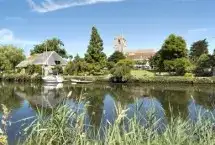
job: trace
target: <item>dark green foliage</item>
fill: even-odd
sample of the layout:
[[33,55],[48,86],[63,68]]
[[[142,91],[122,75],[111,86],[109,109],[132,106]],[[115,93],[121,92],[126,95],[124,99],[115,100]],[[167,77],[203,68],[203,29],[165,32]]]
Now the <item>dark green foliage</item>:
[[90,64],[87,64],[85,60],[78,55],[77,54],[74,58],[74,60],[68,63],[65,69],[65,74],[74,75],[84,75],[88,73],[88,70],[90,66]]
[[112,69],[115,65],[115,63],[111,61],[109,62],[107,62],[107,66],[108,70]]
[[147,60],[143,60],[141,61],[135,61],[135,64],[140,65],[145,65],[147,62]]
[[0,47],[0,71],[7,71],[14,70],[17,64],[18,65],[23,59],[24,61],[25,57],[23,50],[14,46],[10,45],[3,45],[1,46]]
[[58,65],[56,65],[53,69],[53,74],[55,75],[59,74],[63,74],[63,70],[62,66]]
[[160,54],[161,50],[157,52],[149,61],[151,67],[156,70],[161,71],[162,71],[164,67],[163,68],[163,63],[161,57],[161,52]]
[[90,67],[94,70],[91,71],[95,72],[100,71],[106,66],[106,56],[104,52],[103,51],[103,42],[96,28],[94,26],[92,29],[91,39],[90,37],[90,43],[88,47],[88,49],[85,55],[85,61],[90,64],[94,66]]
[[166,60],[164,61],[164,65],[165,71],[172,72],[176,72],[176,75],[184,75],[187,71],[188,73],[188,68],[191,67],[191,63],[190,63],[189,59],[185,58],[178,58],[174,60]]
[[56,38],[51,38],[53,39],[49,39],[40,44],[34,46],[34,49],[31,50],[31,55],[39,53],[42,53],[46,51],[47,48],[47,51],[54,51],[60,55],[61,56],[65,58],[67,58],[68,57],[65,49],[63,48],[64,44],[60,39]]
[[164,44],[163,44],[160,52],[162,60],[172,60],[178,58],[187,57],[187,54],[188,52],[185,40],[180,36],[177,36],[173,34],[172,34],[165,40]]
[[71,61],[69,62],[68,62],[64,70],[64,74],[67,75],[73,75],[74,73],[73,66],[73,62]]
[[36,73],[40,75],[42,74],[42,67],[38,65],[28,65],[25,71],[26,71],[27,74],[32,75]]
[[194,72],[196,76],[211,76],[212,74],[212,69],[214,61],[213,56],[206,54],[202,54],[197,61],[197,63],[196,68]]
[[184,73],[186,73],[187,68],[185,67],[189,67],[189,63],[190,64],[188,59],[186,59],[188,55],[188,51],[186,47],[186,43],[184,39],[180,36],[177,36],[173,34],[171,34],[165,41],[161,49],[157,52],[155,56],[151,58],[150,63],[152,67],[161,72],[162,71],[167,71],[172,72],[172,71],[176,72],[176,74],[180,75],[184,75]]
[[208,43],[206,39],[202,40],[200,40],[193,43],[190,50],[190,57],[192,61],[197,62],[198,58],[203,54],[208,54]]
[[128,81],[128,80],[131,76],[131,68],[132,68],[134,63],[130,60],[126,59],[122,60],[120,60],[111,71],[112,77],[112,81],[115,82],[124,82]]
[[120,60],[125,59],[125,57],[123,53],[118,51],[116,51],[108,58],[108,62],[112,62],[116,63]]
[[18,82],[29,82],[31,81],[36,82],[40,82],[42,79],[40,75],[32,76],[33,75],[23,74],[2,74],[4,75],[0,75],[0,80],[8,81],[11,82],[15,82],[13,81]]

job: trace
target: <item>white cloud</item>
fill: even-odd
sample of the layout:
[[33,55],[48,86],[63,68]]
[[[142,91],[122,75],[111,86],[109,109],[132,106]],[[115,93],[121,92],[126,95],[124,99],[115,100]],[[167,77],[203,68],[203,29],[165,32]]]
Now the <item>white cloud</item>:
[[44,13],[58,10],[67,8],[72,7],[86,5],[90,5],[99,3],[103,3],[118,2],[125,1],[123,0],[60,0],[62,1],[58,0],[44,0],[39,4],[35,3],[34,0],[28,0],[26,1],[30,4],[29,5],[33,10],[34,11],[41,13]]
[[28,45],[32,45],[38,43],[34,41],[23,40],[15,37],[13,32],[11,30],[7,29],[3,28],[5,29],[0,29],[0,44],[12,44],[25,45],[23,46]]

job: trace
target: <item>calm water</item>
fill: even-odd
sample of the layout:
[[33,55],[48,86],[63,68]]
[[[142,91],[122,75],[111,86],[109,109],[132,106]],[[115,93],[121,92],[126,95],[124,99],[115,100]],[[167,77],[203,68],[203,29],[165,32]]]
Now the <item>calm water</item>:
[[[10,119],[11,125],[7,128],[10,144],[14,144],[15,140],[22,134],[22,130],[31,123],[32,119],[26,119],[36,115],[36,108],[41,109],[50,109],[51,107],[55,107],[63,102],[70,106],[73,109],[78,107],[83,108],[85,103],[89,103],[89,107],[87,109],[87,123],[91,125],[98,126],[105,123],[114,121],[116,115],[115,106],[119,105],[124,108],[129,108],[127,113],[128,117],[133,117],[135,109],[142,113],[140,114],[145,114],[147,110],[153,107],[156,109],[156,117],[162,117],[167,124],[171,116],[176,116],[180,115],[185,119],[189,118],[195,121],[199,111],[203,112],[202,118],[207,117],[207,111],[214,112],[215,107],[215,86],[207,86],[171,85],[148,85],[140,84],[124,85],[102,84],[77,85],[65,84],[53,85],[19,84],[12,84],[0,82],[0,103],[6,105],[11,110]],[[69,93],[71,95],[67,97]]]

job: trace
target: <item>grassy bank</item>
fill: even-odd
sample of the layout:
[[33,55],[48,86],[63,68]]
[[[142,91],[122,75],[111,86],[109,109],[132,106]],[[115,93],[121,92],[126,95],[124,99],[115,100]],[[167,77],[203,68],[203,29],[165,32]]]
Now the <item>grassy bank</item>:
[[[177,84],[215,84],[215,77],[196,77],[176,76],[156,76],[155,73],[146,71],[132,71],[131,74],[131,76],[127,83],[154,83]],[[3,74],[5,75],[0,75],[0,80],[14,82],[38,82],[42,81],[42,80],[41,76],[36,75],[38,76],[23,74]],[[88,80],[96,82],[111,82],[110,77],[112,76],[108,75],[105,75],[107,76],[64,76],[65,80],[69,81],[72,79]]]
[[[135,117],[131,118],[127,118],[126,114],[128,110],[123,109],[118,106],[116,118],[114,122],[109,124],[105,127],[102,127],[95,129],[94,126],[86,126],[84,119],[85,113],[79,114],[65,106],[61,106],[52,112],[48,119],[44,119],[43,113],[39,113],[38,120],[36,120],[36,123],[29,127],[29,134],[27,139],[21,144],[30,145],[41,145],[50,144],[60,145],[64,144],[66,145],[70,144],[93,145],[101,145],[105,144],[112,145],[116,145],[120,144],[127,145],[133,144],[140,145],[196,145],[210,145],[214,144],[215,140],[214,123],[215,120],[212,120],[207,119],[203,120],[201,115],[199,115],[199,118],[194,122],[190,120],[183,120],[180,116],[175,118],[173,117],[166,123],[163,122],[162,118],[156,118],[153,109],[146,114],[148,115],[138,117],[139,119]],[[141,120],[145,121],[145,125],[140,125]],[[213,116],[210,117],[214,119]]]
[[40,82],[42,79],[40,75],[34,76],[35,75],[20,74],[0,74],[0,80],[4,81],[15,82]]

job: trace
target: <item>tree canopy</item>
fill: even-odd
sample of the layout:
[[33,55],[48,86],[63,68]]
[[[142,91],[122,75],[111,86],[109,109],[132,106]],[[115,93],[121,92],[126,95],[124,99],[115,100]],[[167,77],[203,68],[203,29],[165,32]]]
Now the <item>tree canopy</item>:
[[15,47],[16,46],[10,45],[3,45],[1,46],[0,47],[0,69],[1,71],[10,70],[14,70],[16,66],[17,65],[22,61],[26,58],[25,57],[23,49]]
[[197,61],[199,57],[203,54],[208,54],[208,43],[206,39],[202,40],[200,40],[195,42],[191,45],[190,54],[190,58],[195,62]]
[[46,51],[47,48],[47,51],[54,51],[60,55],[61,56],[65,58],[69,57],[67,55],[66,49],[65,51],[64,47],[64,43],[59,39],[57,38],[54,38],[46,40],[42,43],[34,46],[34,47],[31,51],[31,55],[33,54],[42,53]]
[[187,53],[188,53],[186,42],[181,36],[176,36],[178,35],[171,34],[164,42],[164,44],[162,46],[160,54],[161,52],[161,58],[164,60],[172,60],[178,58],[187,57]]
[[92,27],[92,31],[90,41],[87,52],[86,52],[85,56],[85,60],[86,62],[91,64],[92,65],[94,70],[97,71],[98,71],[105,67],[106,63],[106,55],[103,51],[104,47],[103,49],[103,41],[100,36],[96,28],[94,27]]
[[[188,54],[187,54],[188,52],[186,42],[181,36],[176,36],[178,35],[171,34],[164,42],[161,49],[157,52],[155,56],[151,58],[150,63],[151,65],[160,71],[176,71],[180,73],[178,74],[183,74],[186,69],[185,67],[189,66],[189,60],[187,59],[179,59],[182,58],[187,58]],[[177,65],[180,63],[185,66],[183,66]],[[176,68],[177,67],[179,68]]]
[[115,63],[120,62],[118,61],[126,58],[122,52],[116,51],[108,58],[109,63],[110,62],[114,62]]

